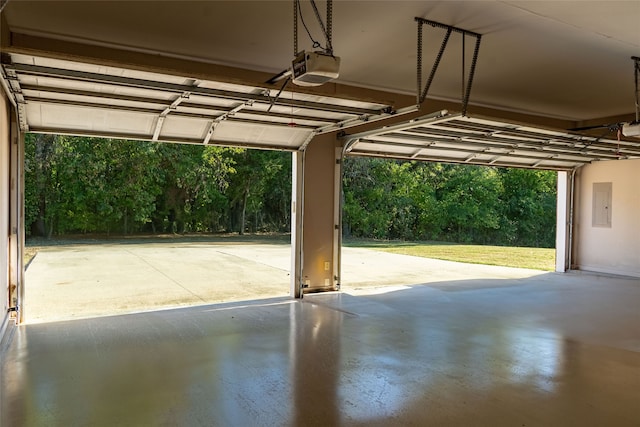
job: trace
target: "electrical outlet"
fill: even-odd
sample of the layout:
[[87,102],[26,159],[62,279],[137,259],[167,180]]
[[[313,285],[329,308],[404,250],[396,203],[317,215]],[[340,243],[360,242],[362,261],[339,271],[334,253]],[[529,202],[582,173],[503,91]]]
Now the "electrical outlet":
[[330,262],[326,261],[325,263],[324,261],[324,269],[325,271],[329,271],[330,267]]

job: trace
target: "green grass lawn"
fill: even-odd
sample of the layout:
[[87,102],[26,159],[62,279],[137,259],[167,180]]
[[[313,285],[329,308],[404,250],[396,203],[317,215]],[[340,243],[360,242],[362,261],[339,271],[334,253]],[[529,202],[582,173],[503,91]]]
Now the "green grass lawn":
[[542,248],[512,247],[476,245],[452,244],[437,242],[410,242],[363,240],[349,240],[344,241],[345,246],[369,248],[393,253],[460,262],[533,269],[551,271],[555,270],[555,249]]

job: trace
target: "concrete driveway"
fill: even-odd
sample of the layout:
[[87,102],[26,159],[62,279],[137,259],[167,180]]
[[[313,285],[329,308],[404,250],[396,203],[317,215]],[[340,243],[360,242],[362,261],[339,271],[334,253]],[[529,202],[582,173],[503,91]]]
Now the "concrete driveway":
[[[25,317],[28,324],[151,310],[173,307],[289,296],[290,266],[290,244],[282,241],[257,242],[247,241],[170,241],[163,242],[124,242],[43,246],[26,270]],[[354,294],[380,293],[416,284],[479,279],[519,279],[548,273],[542,271],[457,263],[388,253],[368,249],[344,247],[342,258],[342,292]]]

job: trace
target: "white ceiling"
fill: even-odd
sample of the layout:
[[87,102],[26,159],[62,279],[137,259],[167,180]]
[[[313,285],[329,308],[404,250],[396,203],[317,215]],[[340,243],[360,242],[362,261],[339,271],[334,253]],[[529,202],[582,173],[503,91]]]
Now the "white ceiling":
[[[640,56],[640,1],[338,1],[334,2],[333,42],[335,54],[342,58],[340,83],[414,94],[416,90],[416,16],[481,33],[483,37],[470,104],[576,121],[629,114],[634,112],[633,64],[630,56]],[[285,68],[292,58],[292,1],[142,1],[113,2],[73,1],[69,2],[9,0],[3,11],[10,31],[193,59],[276,73]],[[458,39],[453,37],[430,92],[429,97],[458,101],[461,90],[461,58]],[[430,29],[425,32],[425,67],[429,67],[440,44],[441,30]],[[308,24],[314,23],[312,8],[303,0],[303,13]],[[300,27],[300,48],[311,48],[307,36]],[[321,34],[315,25],[309,26],[318,39]],[[325,3],[319,0],[320,11],[324,11]]]

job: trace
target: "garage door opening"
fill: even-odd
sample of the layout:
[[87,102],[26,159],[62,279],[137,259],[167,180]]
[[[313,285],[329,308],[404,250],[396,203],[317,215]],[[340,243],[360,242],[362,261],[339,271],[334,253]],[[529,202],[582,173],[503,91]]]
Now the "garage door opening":
[[25,299],[25,320],[30,323],[149,310],[171,307],[287,296],[289,291],[291,256],[290,243],[291,153],[283,151],[273,151],[41,134],[28,134],[25,139],[25,222],[27,260]]
[[[342,218],[343,248],[342,289],[348,292],[389,285],[404,286],[450,279],[462,272],[478,277],[521,277],[555,270],[557,173],[553,171],[395,160],[369,157],[346,157],[343,169],[343,214]],[[354,271],[365,271],[368,275],[355,275]]]

